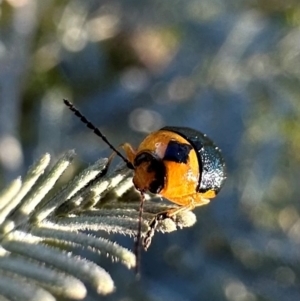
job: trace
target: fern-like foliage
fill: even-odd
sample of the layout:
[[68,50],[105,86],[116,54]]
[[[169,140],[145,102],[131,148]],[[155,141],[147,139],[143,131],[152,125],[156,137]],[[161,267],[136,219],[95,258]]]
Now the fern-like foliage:
[[[75,155],[74,151],[68,151],[49,171],[45,170],[50,162],[50,154],[45,154],[32,166],[23,180],[19,178],[12,182],[0,195],[0,300],[56,300],[56,298],[83,299],[87,292],[87,284],[100,294],[105,295],[113,292],[115,287],[114,283],[109,273],[99,266],[85,258],[72,254],[72,248],[87,248],[98,254],[103,254],[110,257],[115,261],[119,261],[128,268],[133,268],[136,264],[136,258],[133,252],[119,245],[115,242],[100,237],[102,231],[118,233],[135,237],[138,226],[138,215],[140,196],[133,188],[131,176],[133,172],[122,165],[111,173],[104,173],[108,159],[101,159],[83,171],[51,197],[48,194],[62,174],[71,163]],[[192,212],[186,211],[176,216],[174,220],[168,219],[159,222],[157,231],[170,232],[175,230],[179,227],[187,227],[193,225],[196,219]],[[157,213],[171,207],[159,202],[154,202],[150,196],[146,196],[142,226],[142,236],[148,229],[148,224]],[[97,231],[97,236],[89,234],[87,230]]]

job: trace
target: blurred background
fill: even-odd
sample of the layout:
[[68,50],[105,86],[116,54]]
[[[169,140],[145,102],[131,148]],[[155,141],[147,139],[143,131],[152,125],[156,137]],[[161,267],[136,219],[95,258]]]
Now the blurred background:
[[[163,300],[300,301],[300,207],[299,203],[300,119],[300,2],[296,0],[264,0],[260,1],[216,0],[145,0],[73,1],[1,0],[0,5],[0,188],[19,175],[23,175],[35,159],[47,151],[56,159],[66,150],[75,149],[78,155],[77,166],[85,166],[110,153],[106,145],[73,116],[63,105],[62,98],[69,99],[104,132],[114,145],[127,141],[137,146],[146,134],[165,125],[188,126],[208,134],[222,150],[227,165],[228,179],[218,197],[208,206],[195,210],[198,221],[195,226],[167,235],[157,234],[149,251],[142,256],[142,279],[137,284],[134,280],[134,273],[117,264],[106,264],[116,282],[117,292],[103,300]],[[116,237],[117,241],[132,247],[132,239]],[[99,300],[92,292],[86,300]]]

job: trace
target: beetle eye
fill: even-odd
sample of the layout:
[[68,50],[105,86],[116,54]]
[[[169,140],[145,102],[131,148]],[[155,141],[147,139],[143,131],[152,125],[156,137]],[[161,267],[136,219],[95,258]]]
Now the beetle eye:
[[157,179],[153,181],[152,181],[149,186],[149,191],[154,194],[158,194],[163,188],[164,182],[161,183],[161,180],[157,180]]
[[[162,160],[153,154],[149,152],[142,152],[136,156],[134,163],[135,167],[136,168],[141,165],[141,164],[146,162],[148,163],[147,172],[147,173],[151,174],[151,178],[148,179],[152,180],[148,185],[147,189],[152,193],[156,194],[160,192],[163,188],[165,184],[166,170],[164,163]],[[149,175],[145,175],[146,178]]]

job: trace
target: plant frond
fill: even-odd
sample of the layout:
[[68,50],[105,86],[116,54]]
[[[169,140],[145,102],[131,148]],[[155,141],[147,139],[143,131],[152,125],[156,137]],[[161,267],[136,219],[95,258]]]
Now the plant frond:
[[[133,187],[132,180],[132,172],[123,164],[110,173],[106,172],[107,159],[101,159],[81,172],[54,195],[49,197],[48,194],[75,157],[75,151],[67,151],[49,171],[45,170],[50,162],[50,155],[45,153],[29,170],[23,181],[19,178],[12,182],[0,195],[0,300],[53,300],[57,297],[82,300],[87,294],[86,283],[98,293],[104,295],[114,292],[115,286],[110,274],[101,267],[83,257],[76,256],[75,248],[86,249],[98,254],[108,256],[114,261],[118,261],[130,269],[136,267],[136,258],[133,252],[121,246],[115,242],[101,237],[99,231],[122,234],[136,237],[139,217],[140,195]],[[192,226],[196,220],[195,215],[189,211],[182,211],[172,219],[164,219],[158,223],[157,231],[166,232],[171,232],[179,228]],[[174,207],[154,200],[152,196],[146,195],[142,224],[142,237],[149,229],[149,223],[158,213]],[[97,231],[96,234],[87,233],[88,230]]]

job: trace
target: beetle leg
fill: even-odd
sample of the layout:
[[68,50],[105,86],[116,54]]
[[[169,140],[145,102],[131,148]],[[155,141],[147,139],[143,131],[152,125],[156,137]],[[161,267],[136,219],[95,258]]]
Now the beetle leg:
[[146,251],[150,246],[157,227],[160,221],[161,221],[167,218],[173,218],[179,213],[183,211],[189,210],[193,210],[195,207],[205,205],[209,203],[211,201],[208,199],[203,198],[198,194],[194,194],[196,195],[188,196],[189,200],[185,206],[181,206],[177,208],[173,208],[159,213],[155,216],[149,224],[149,228],[150,228],[145,235],[144,239],[143,240],[143,246]]
[[156,215],[149,224],[149,228],[150,228],[145,235],[145,236],[142,243],[145,250],[146,251],[150,246],[155,233],[155,231],[160,221],[165,219],[168,218],[167,213],[167,211],[166,211],[158,214],[156,214]]
[[[187,197],[189,199],[186,201],[186,205],[180,206],[181,207],[171,209],[167,211],[167,215],[169,218],[183,211],[189,210],[193,210],[196,207],[206,205],[210,202],[210,200],[202,197],[197,193]],[[175,203],[177,203],[176,200],[171,200]]]
[[127,159],[128,159],[133,166],[134,163],[134,159],[136,155],[136,151],[133,148],[129,143],[124,143],[119,146],[125,151]]

